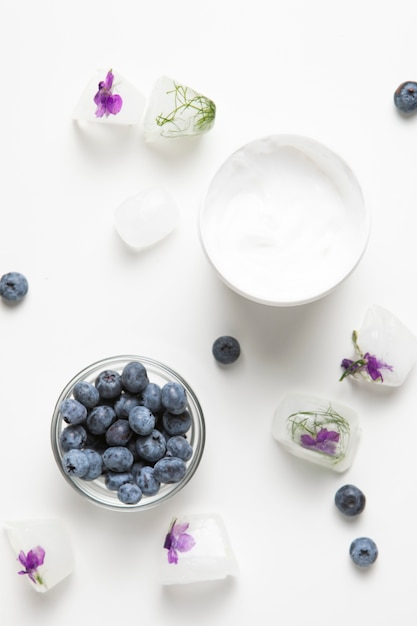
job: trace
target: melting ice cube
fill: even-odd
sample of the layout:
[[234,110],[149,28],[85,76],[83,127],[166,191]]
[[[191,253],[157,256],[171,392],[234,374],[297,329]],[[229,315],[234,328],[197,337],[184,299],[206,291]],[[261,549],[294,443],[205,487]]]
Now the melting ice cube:
[[179,213],[176,205],[169,194],[161,188],[155,187],[144,191],[126,200],[116,209],[114,217],[116,230],[123,241],[129,246],[137,250],[149,247],[167,236],[177,225],[179,218]]
[[236,576],[238,572],[237,563],[223,522],[219,515],[215,514],[208,515],[185,515],[174,519],[171,523],[161,550],[161,562],[160,573],[162,585],[171,585],[191,583],[222,579],[228,576]]
[[175,137],[201,134],[210,130],[214,124],[216,109],[214,102],[191,88],[168,77],[164,76],[157,81],[149,98],[143,126],[146,140],[151,141],[159,137]]
[[14,520],[5,523],[5,530],[10,544],[16,556],[16,573],[21,573],[22,578],[26,578],[35,591],[43,593],[49,590],[66,577],[73,571],[73,555],[69,537],[66,528],[59,519],[44,519],[30,520]]

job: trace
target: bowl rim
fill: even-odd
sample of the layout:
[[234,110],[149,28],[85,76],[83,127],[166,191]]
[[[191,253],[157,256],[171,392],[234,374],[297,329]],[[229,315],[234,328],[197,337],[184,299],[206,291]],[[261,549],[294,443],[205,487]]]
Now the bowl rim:
[[[239,146],[229,154],[215,171],[207,186],[206,192],[201,201],[198,216],[198,230],[200,245],[209,264],[223,283],[237,294],[254,302],[265,305],[280,307],[289,307],[307,304],[323,298],[331,293],[349,277],[359,264],[364,255],[370,240],[372,220],[371,212],[365,200],[362,188],[356,175],[346,161],[337,152],[320,141],[306,135],[293,133],[274,133],[254,138]],[[361,226],[359,240],[358,252],[345,272],[327,287],[316,293],[292,299],[265,297],[251,293],[243,287],[234,283],[232,276],[226,276],[220,269],[211,255],[204,223],[207,208],[206,203],[212,187],[220,173],[232,159],[242,151],[254,145],[268,141],[275,141],[278,148],[293,147],[303,151],[301,146],[308,145],[313,150],[323,151],[326,155],[333,158],[351,181],[352,188],[360,203],[361,211]],[[307,157],[312,155],[306,151]]]
[[[53,455],[59,470],[64,479],[78,494],[83,496],[91,503],[107,510],[135,512],[151,509],[165,502],[175,495],[185,487],[194,475],[200,463],[204,451],[206,438],[206,428],[204,414],[200,403],[194,391],[187,381],[174,369],[158,360],[143,355],[129,354],[127,355],[117,355],[100,359],[84,367],[66,383],[59,395],[53,410],[50,428],[50,439]],[[187,471],[183,479],[177,483],[164,483],[158,493],[153,496],[143,496],[137,504],[131,505],[125,504],[118,500],[116,492],[107,489],[102,483],[102,478],[91,481],[87,481],[80,478],[70,476],[64,472],[61,461],[62,457],[59,441],[60,434],[65,427],[59,409],[61,402],[72,394],[72,390],[76,382],[89,378],[93,380],[93,376],[106,369],[116,369],[132,361],[141,362],[149,371],[150,375],[149,379],[152,383],[152,373],[156,374],[166,381],[175,380],[181,383],[186,390],[188,401],[188,409],[192,417],[191,436],[190,442],[193,446],[193,455],[187,463]],[[94,493],[94,488],[99,489],[99,484],[101,493],[108,497],[102,499]]]

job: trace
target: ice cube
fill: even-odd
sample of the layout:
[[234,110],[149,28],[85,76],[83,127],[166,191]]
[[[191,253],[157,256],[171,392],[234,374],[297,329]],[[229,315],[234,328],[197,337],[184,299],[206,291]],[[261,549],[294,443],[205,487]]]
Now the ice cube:
[[16,573],[25,572],[21,577],[26,579],[36,592],[45,593],[73,572],[73,555],[69,536],[65,525],[58,519],[26,519],[5,522],[4,526],[10,544],[16,556]]
[[[382,382],[384,386],[399,386],[404,382],[415,362],[417,357],[417,337],[392,313],[379,305],[372,305],[367,311],[361,328],[356,333],[356,339],[357,349],[360,353],[354,359],[359,358],[368,353],[376,357],[378,362],[384,364],[379,368],[383,379],[378,379],[378,383]],[[360,374],[354,376],[359,380],[374,382],[364,369]]]
[[210,130],[214,124],[216,109],[214,102],[191,88],[163,75],[156,83],[149,98],[143,124],[146,141],[152,141],[160,137],[176,137],[192,135],[199,135]]
[[359,442],[361,430],[357,413],[349,406],[323,398],[306,394],[288,393],[282,400],[278,406],[274,415],[272,429],[272,435],[276,441],[292,454],[307,461],[338,472],[343,472],[351,466]]
[[111,89],[112,93],[120,96],[122,100],[122,107],[118,113],[105,115],[101,117],[96,116],[97,105],[93,100],[99,89],[99,83],[105,80],[108,73],[108,70],[99,70],[90,80],[86,86],[73,112],[73,119],[77,121],[97,122],[102,124],[127,125],[137,125],[142,119],[146,104],[146,97],[141,93],[118,72],[113,72],[114,77]]
[[176,227],[179,220],[179,211],[170,194],[161,188],[157,187],[144,190],[138,194],[124,201],[116,210],[114,216],[115,228],[122,240],[131,248],[138,250],[150,247],[167,236]]
[[175,585],[223,579],[229,576],[236,576],[238,572],[237,563],[223,521],[218,514],[193,514],[175,518],[171,523],[161,549],[160,576],[162,585]]

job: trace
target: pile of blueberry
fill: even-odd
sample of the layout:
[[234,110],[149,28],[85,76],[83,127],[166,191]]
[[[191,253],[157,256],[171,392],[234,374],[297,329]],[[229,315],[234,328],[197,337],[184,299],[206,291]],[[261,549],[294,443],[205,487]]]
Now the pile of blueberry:
[[71,396],[63,400],[58,408],[65,425],[60,435],[63,471],[69,476],[91,481],[102,477],[107,488],[115,492],[122,503],[130,505],[137,504],[143,497],[156,495],[163,483],[178,483],[185,477],[188,462],[193,454],[193,448],[187,438],[192,422],[186,391],[183,385],[175,381],[166,382],[162,386],[150,381],[145,365],[138,361],[131,361],[124,366],[121,372],[107,369],[100,372],[94,382],[80,381],[74,385]]

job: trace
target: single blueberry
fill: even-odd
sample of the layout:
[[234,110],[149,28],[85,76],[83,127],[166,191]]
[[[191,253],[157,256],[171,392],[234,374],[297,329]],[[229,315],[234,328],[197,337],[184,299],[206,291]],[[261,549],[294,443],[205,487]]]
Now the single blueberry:
[[141,399],[137,395],[126,392],[122,392],[119,398],[115,401],[113,406],[117,416],[121,418],[128,418],[130,411],[136,406],[141,405]]
[[84,427],[80,425],[70,425],[65,428],[62,431],[59,438],[60,446],[62,451],[65,452],[69,451],[71,449],[81,449],[87,441],[87,433]]
[[73,388],[73,395],[76,400],[88,408],[92,408],[98,404],[100,397],[99,393],[97,389],[93,384],[86,381],[78,381]]
[[335,495],[335,504],[339,511],[345,515],[352,517],[358,515],[363,512],[366,502],[365,496],[361,490],[355,486],[350,484],[346,484],[338,489]]
[[128,421],[132,430],[136,433],[142,436],[148,435],[154,430],[155,426],[155,417],[148,407],[142,406],[136,406],[131,410],[129,414]]
[[177,435],[183,435],[190,429],[192,422],[191,414],[187,410],[178,415],[174,415],[168,411],[165,411],[162,417],[162,421],[163,427],[168,434],[172,436]]
[[87,457],[83,451],[78,449],[70,449],[69,451],[65,452],[62,458],[62,466],[66,474],[70,476],[77,477],[82,477],[88,473],[89,467],[89,462]]
[[102,456],[103,462],[107,469],[111,471],[118,472],[125,472],[130,470],[133,464],[134,460],[133,456],[129,449],[123,446],[112,446],[105,450]]
[[119,419],[114,422],[111,425],[107,430],[105,436],[106,441],[109,446],[124,446],[128,443],[132,436],[133,432],[130,426],[128,421],[124,419]]
[[102,457],[98,452],[92,449],[87,448],[83,451],[88,460],[89,466],[88,472],[84,475],[82,479],[92,481],[99,477],[102,473],[103,466]]
[[95,385],[102,399],[114,399],[118,397],[121,393],[122,389],[122,383],[120,374],[118,372],[111,370],[105,370],[99,373],[95,381]]
[[99,435],[104,434],[112,423],[116,420],[116,414],[114,410],[111,406],[105,405],[98,405],[91,410],[88,414],[86,420],[86,425],[88,429],[92,434]]
[[142,458],[150,462],[154,462],[162,458],[166,452],[166,442],[164,437],[158,430],[154,429],[148,436],[138,436],[136,440],[136,447],[138,455]]
[[114,472],[110,471],[105,474],[104,480],[106,488],[112,491],[117,491],[123,483],[131,482],[130,483],[134,482],[134,475],[130,472]]
[[61,403],[59,409],[63,419],[66,423],[75,425],[82,424],[86,420],[87,414],[87,408],[77,400],[70,398],[65,398]]
[[407,81],[400,84],[397,88],[394,93],[394,103],[397,108],[401,111],[405,113],[409,113],[417,109],[417,82],[411,81]]
[[154,468],[154,475],[155,479],[162,483],[176,483],[183,479],[187,471],[186,464],[182,459],[175,457],[164,457],[155,463]]
[[25,276],[18,272],[10,272],[3,275],[0,279],[0,296],[3,297],[6,301],[13,302],[20,302],[24,298],[28,291],[28,282]]
[[142,393],[142,399],[143,405],[150,409],[153,412],[158,412],[162,407],[162,403],[161,399],[162,389],[158,384],[150,382],[146,387]]
[[121,374],[121,380],[124,388],[131,393],[140,393],[145,389],[149,381],[146,368],[141,362],[133,361],[125,365]]
[[367,567],[373,564],[376,560],[378,556],[378,550],[376,545],[374,541],[367,537],[359,537],[352,542],[350,546],[349,553],[353,562],[357,565],[361,567]]
[[192,456],[193,452],[193,448],[186,438],[181,435],[177,435],[169,438],[167,442],[167,453],[172,456],[180,458],[185,461],[189,461]]
[[137,484],[133,483],[123,483],[119,488],[117,492],[118,499],[123,503],[130,505],[137,504],[141,500],[142,496],[142,492],[140,488]]
[[185,389],[183,385],[175,381],[171,381],[162,386],[161,397],[162,406],[172,414],[179,414],[183,413],[187,406],[187,397]]
[[234,363],[239,357],[241,352],[240,345],[237,339],[231,336],[221,336],[215,340],[212,346],[212,353],[216,361],[222,364],[226,365]]
[[137,478],[141,470],[147,463],[148,462],[143,459],[139,459],[134,462],[130,471],[133,476],[134,480],[137,480]]
[[137,475],[136,482],[142,491],[143,495],[150,496],[154,495],[159,492],[160,486],[160,482],[155,478],[154,473],[154,468],[150,466],[144,466]]

